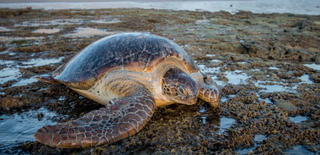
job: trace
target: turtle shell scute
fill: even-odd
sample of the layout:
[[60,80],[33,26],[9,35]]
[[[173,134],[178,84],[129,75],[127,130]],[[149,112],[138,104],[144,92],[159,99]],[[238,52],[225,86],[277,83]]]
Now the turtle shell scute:
[[109,73],[115,70],[121,70],[121,69],[139,72],[150,72],[158,65],[168,57],[177,57],[187,65],[190,70],[199,70],[189,55],[185,51],[185,50],[172,41],[162,37],[146,33],[122,33],[115,35],[106,37],[99,40],[86,47],[76,55],[68,62],[58,68],[52,74],[54,79],[74,88],[86,90],[92,87],[96,82]]

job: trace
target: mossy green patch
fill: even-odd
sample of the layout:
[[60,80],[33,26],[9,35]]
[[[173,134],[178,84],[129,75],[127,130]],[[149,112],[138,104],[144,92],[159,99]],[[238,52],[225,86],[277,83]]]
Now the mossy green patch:
[[20,45],[33,43],[34,40],[14,40],[9,43],[13,44]]

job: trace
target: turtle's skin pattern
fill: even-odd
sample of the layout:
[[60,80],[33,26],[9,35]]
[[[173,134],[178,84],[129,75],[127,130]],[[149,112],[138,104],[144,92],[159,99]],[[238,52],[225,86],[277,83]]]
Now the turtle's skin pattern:
[[[45,126],[37,131],[33,137],[41,137],[42,143],[47,144],[58,147],[66,147],[70,148],[76,146],[86,147],[97,146],[115,142],[121,139],[135,134],[140,131],[143,127],[150,119],[156,107],[150,93],[146,91],[141,91],[136,98],[118,98],[113,100],[114,105],[112,104],[106,104],[106,108],[100,108],[99,110],[95,110],[88,113],[76,120],[64,123],[59,124],[54,126]],[[138,98],[140,94],[147,97],[142,99]]]
[[71,148],[98,146],[111,143],[135,134],[141,130],[151,118],[157,106],[158,107],[176,103],[191,105],[196,103],[198,97],[208,102],[214,108],[218,107],[221,97],[221,92],[218,86],[212,81],[211,77],[204,77],[189,55],[179,46],[173,42],[165,38],[159,36],[143,33],[123,33],[101,39],[93,43],[84,49],[65,64],[56,69],[53,73],[43,75],[36,77],[38,80],[51,83],[56,83],[60,82],[66,85],[80,94],[101,104],[105,105],[105,108],[92,111],[76,120],[58,124],[53,126],[49,125],[43,127],[34,134],[34,138],[40,142],[54,147]]

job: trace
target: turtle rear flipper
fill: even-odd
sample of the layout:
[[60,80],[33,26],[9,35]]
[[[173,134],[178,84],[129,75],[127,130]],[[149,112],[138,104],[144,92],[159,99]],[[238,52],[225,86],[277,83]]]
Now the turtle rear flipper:
[[51,73],[47,74],[45,74],[37,76],[35,76],[33,77],[37,79],[37,80],[49,83],[57,83],[57,81],[53,78]]
[[155,101],[149,91],[143,90],[129,97],[117,98],[110,101],[110,104],[106,104],[106,108],[101,108],[98,110],[94,110],[76,120],[51,126],[47,125],[40,129],[34,134],[34,138],[40,142],[51,146],[65,148],[74,148],[85,147],[98,146],[115,142],[119,140],[133,135],[140,131],[143,127],[149,121],[155,110]]

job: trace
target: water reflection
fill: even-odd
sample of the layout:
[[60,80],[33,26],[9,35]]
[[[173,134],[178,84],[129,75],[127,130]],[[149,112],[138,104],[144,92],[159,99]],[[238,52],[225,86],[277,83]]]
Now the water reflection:
[[294,117],[289,117],[290,121],[297,123],[300,123],[307,120],[307,117],[303,116],[298,116]]
[[[33,135],[39,128],[39,126],[50,125],[56,124],[56,122],[51,121],[49,118],[56,116],[56,114],[43,108],[41,108],[37,110],[32,110],[26,111],[21,113],[7,114],[0,115],[0,126],[1,124],[0,133],[0,138],[1,136],[0,143],[0,152],[2,152],[11,148],[11,147],[18,146],[20,142],[21,143],[25,143],[27,141],[34,141],[33,136]],[[37,114],[41,114],[40,113],[44,115],[42,119],[38,120]]]
[[315,153],[309,151],[300,145],[296,146],[294,146],[293,149],[291,149],[285,152],[286,153],[289,155],[315,155]]
[[222,117],[221,117],[217,114],[204,114],[201,118],[200,116],[200,121],[204,124],[206,124],[215,125],[216,129],[212,129],[218,134],[223,134],[224,131],[228,130],[231,126],[236,124],[236,120],[232,118]]
[[60,31],[60,29],[38,29],[32,32],[33,33],[45,33],[49,34],[56,33]]
[[110,35],[115,33],[113,32],[109,32],[93,28],[85,28],[81,27],[76,29],[77,32],[75,33],[71,33],[65,36],[73,37],[84,36],[102,35]]
[[[50,64],[57,63],[62,61],[63,57],[58,57],[60,58],[42,59],[43,58],[32,59],[28,60],[30,61],[20,63],[20,66],[18,61],[6,60],[0,61],[0,65],[7,65],[7,67],[0,70],[0,83],[4,83],[8,81],[17,79],[21,77],[21,74],[19,69],[20,67],[23,68],[33,67],[49,65]],[[36,81],[33,79],[23,79],[23,80],[19,82],[15,85],[13,86],[17,86],[26,85]]]

